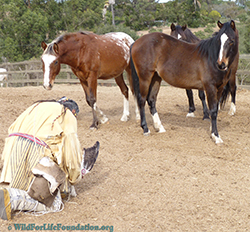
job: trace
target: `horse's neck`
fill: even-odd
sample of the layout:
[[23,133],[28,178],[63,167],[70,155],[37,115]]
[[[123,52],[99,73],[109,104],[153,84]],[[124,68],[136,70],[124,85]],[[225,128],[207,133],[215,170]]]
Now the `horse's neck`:
[[70,66],[75,68],[77,65],[79,54],[80,49],[82,49],[78,45],[73,48],[75,49],[68,49],[72,46],[68,45],[68,46],[66,45],[63,49],[63,53],[59,56],[61,56],[61,62],[62,64],[66,64]]

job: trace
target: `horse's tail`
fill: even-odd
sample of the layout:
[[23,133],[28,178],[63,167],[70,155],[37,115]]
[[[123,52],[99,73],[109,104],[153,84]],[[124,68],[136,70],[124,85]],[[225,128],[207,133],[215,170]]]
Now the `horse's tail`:
[[230,90],[230,85],[229,80],[223,90],[222,95],[220,99],[220,107],[222,108],[224,107],[227,100],[229,96],[230,91],[231,89]]
[[135,96],[136,96],[138,105],[139,106],[140,99],[141,99],[140,89],[139,82],[139,78],[136,70],[134,64],[132,57],[132,52],[131,54],[133,43],[130,47],[130,65],[131,69],[132,83],[133,88]]

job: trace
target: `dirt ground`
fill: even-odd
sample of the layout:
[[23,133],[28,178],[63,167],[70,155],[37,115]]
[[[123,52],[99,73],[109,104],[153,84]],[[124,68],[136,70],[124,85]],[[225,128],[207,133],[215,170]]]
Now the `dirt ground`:
[[[0,88],[1,105],[0,112],[0,152],[2,152],[8,128],[13,121],[29,106],[36,100],[58,98],[64,96],[76,100],[80,108],[80,113],[78,119],[78,133],[82,148],[91,146],[98,140],[100,144],[100,152],[96,164],[90,173],[75,186],[78,196],[65,202],[63,211],[39,216],[22,213],[14,215],[12,221],[7,222],[0,219],[0,232],[15,231],[15,224],[19,223],[28,225],[34,223],[37,227],[32,230],[40,231],[49,226],[61,224],[59,231],[76,231],[78,224],[86,226],[85,230],[95,230],[97,225],[103,231],[149,231],[246,231],[250,230],[250,91],[238,88],[236,101],[237,111],[235,116],[228,116],[230,102],[226,104],[225,108],[218,113],[218,129],[224,145],[215,145],[210,136],[210,121],[202,121],[202,110],[197,91],[194,90],[196,109],[196,118],[185,118],[188,108],[185,90],[167,86],[162,86],[159,93],[157,104],[158,113],[167,132],[159,134],[154,131],[147,106],[146,110],[147,122],[151,132],[150,136],[143,136],[139,123],[135,121],[134,100],[130,95],[131,119],[127,122],[120,122],[123,108],[123,98],[117,86],[111,87],[98,86],[98,105],[109,118],[109,122],[100,126],[98,130],[92,132],[89,128],[92,121],[92,112],[85,100],[85,96],[80,85],[55,85],[52,91],[46,91],[42,87]],[[76,226],[70,228],[65,226]]]

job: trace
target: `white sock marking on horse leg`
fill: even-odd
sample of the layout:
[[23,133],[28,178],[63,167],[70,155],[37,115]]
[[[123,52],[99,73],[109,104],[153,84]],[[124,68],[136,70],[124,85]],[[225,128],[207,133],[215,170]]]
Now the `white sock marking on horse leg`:
[[219,54],[219,61],[223,60],[222,59],[223,53],[223,49],[224,45],[228,38],[228,36],[224,33],[223,33],[220,39],[221,39],[221,46]]
[[231,101],[231,106],[229,111],[228,114],[232,116],[236,113],[236,105],[232,102]]
[[139,109],[137,102],[137,98],[135,97],[134,96],[135,104],[135,111],[136,117],[136,121],[139,121],[140,120],[140,116]]
[[93,108],[101,117],[100,122],[103,124],[107,122],[108,120],[109,119],[105,116],[107,115],[103,115],[105,114],[97,107],[96,102],[93,107]]
[[188,117],[195,117],[194,112],[190,113],[189,113],[185,116]]
[[49,78],[50,70],[50,66],[52,62],[56,59],[56,56],[47,54],[44,54],[42,57],[42,58],[44,65],[45,70],[44,73],[44,84],[43,84],[45,88],[49,87],[49,83],[50,79]]
[[166,132],[166,131],[161,123],[158,113],[154,113],[156,114],[152,115],[154,126],[155,130],[160,133]]
[[219,137],[221,136],[217,136],[213,133],[212,132],[211,136],[214,142],[217,144],[223,143],[223,140]]
[[128,99],[125,98],[125,96],[123,96],[124,100],[123,101],[124,103],[123,114],[121,118],[121,121],[128,121],[129,119],[129,103]]

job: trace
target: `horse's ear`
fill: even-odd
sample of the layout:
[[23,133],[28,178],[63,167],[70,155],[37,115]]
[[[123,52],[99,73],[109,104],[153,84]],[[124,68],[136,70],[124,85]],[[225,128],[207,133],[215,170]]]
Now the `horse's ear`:
[[185,31],[187,27],[186,23],[183,27],[182,25],[182,30]]
[[235,31],[236,28],[235,23],[232,19],[230,23],[231,28]]
[[53,49],[56,54],[59,54],[59,48],[57,43],[54,43],[53,45]]
[[176,28],[173,22],[171,25],[171,30],[174,31],[175,31]]
[[220,29],[223,27],[223,24],[219,21],[218,20],[217,24]]
[[43,50],[46,50],[47,46],[47,45],[43,40],[41,43],[41,48],[42,46]]

